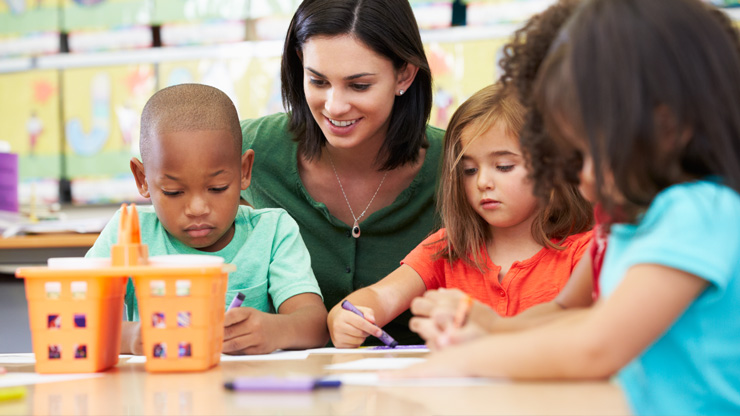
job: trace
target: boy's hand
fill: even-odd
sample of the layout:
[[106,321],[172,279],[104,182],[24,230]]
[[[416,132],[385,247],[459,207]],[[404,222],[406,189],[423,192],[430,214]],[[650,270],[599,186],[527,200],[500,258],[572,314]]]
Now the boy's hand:
[[365,340],[370,335],[378,337],[382,336],[382,330],[375,323],[374,313],[372,309],[357,305],[357,309],[363,313],[364,318],[354,313],[342,308],[338,303],[329,313],[327,321],[332,342],[336,348],[358,348]]
[[128,353],[136,355],[144,355],[141,328],[141,322],[134,322],[124,321],[122,324],[121,349],[121,353]]
[[277,348],[275,343],[279,336],[276,332],[280,330],[276,324],[271,321],[274,315],[262,312],[250,307],[237,307],[226,312],[224,319],[224,339],[222,351],[228,354],[267,354],[276,350]]

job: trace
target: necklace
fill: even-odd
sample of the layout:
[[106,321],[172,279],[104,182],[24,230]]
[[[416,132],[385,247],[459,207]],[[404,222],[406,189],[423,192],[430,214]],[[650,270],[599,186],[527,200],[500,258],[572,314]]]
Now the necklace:
[[388,171],[386,171],[379,185],[371,199],[365,208],[360,215],[356,217],[346,195],[338,175],[334,164],[331,155],[327,152],[330,162],[336,178],[339,184],[340,189],[349,208],[351,214],[354,220],[351,233],[354,238],[359,238],[361,233],[359,225],[359,221],[365,214],[369,208],[380,189],[387,175]]

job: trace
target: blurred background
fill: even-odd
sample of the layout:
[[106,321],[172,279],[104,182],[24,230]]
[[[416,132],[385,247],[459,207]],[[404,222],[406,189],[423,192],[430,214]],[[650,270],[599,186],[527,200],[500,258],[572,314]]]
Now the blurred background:
[[[0,0],[0,143],[0,154],[11,154],[13,158],[0,160],[1,181],[17,184],[16,201],[0,201],[0,210],[28,210],[29,205],[43,206],[58,203],[87,206],[138,200],[128,160],[138,154],[139,114],[146,101],[157,89],[180,83],[195,82],[213,85],[227,93],[237,106],[240,118],[252,118],[282,111],[279,80],[279,65],[283,36],[299,0]],[[455,108],[478,89],[493,82],[497,77],[502,44],[523,21],[552,4],[553,0],[447,0],[431,1],[411,0],[435,79],[434,106],[430,123],[443,129]],[[722,6],[737,6],[737,0],[717,2]]]

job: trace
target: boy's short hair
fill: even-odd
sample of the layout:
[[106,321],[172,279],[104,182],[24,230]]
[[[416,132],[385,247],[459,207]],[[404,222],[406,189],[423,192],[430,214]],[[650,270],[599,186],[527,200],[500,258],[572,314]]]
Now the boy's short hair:
[[142,162],[146,163],[151,143],[158,135],[165,132],[213,130],[227,130],[231,132],[235,153],[241,156],[242,140],[242,134],[238,115],[235,106],[229,97],[217,88],[201,84],[180,84],[165,88],[157,92],[150,98],[142,111],[140,137],[140,150]]

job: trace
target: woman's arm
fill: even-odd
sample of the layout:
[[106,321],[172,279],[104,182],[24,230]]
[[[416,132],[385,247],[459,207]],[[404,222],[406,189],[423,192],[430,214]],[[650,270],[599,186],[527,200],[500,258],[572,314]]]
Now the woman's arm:
[[327,322],[332,341],[337,348],[351,348],[360,346],[369,335],[380,336],[382,327],[410,307],[411,300],[425,292],[426,286],[418,273],[410,266],[402,265],[386,277],[373,285],[358,290],[345,297],[364,314],[364,318],[342,308],[341,302],[333,307],[329,313]]
[[524,331],[492,335],[461,346],[453,347],[432,355],[428,361],[397,373],[393,377],[474,376],[503,377],[518,379],[541,379],[564,378],[582,379],[606,377],[614,373],[639,354],[667,330],[692,302],[707,287],[707,282],[695,275],[660,265],[642,264],[630,268],[622,283],[608,300],[600,302],[592,308],[582,310],[566,318]]

